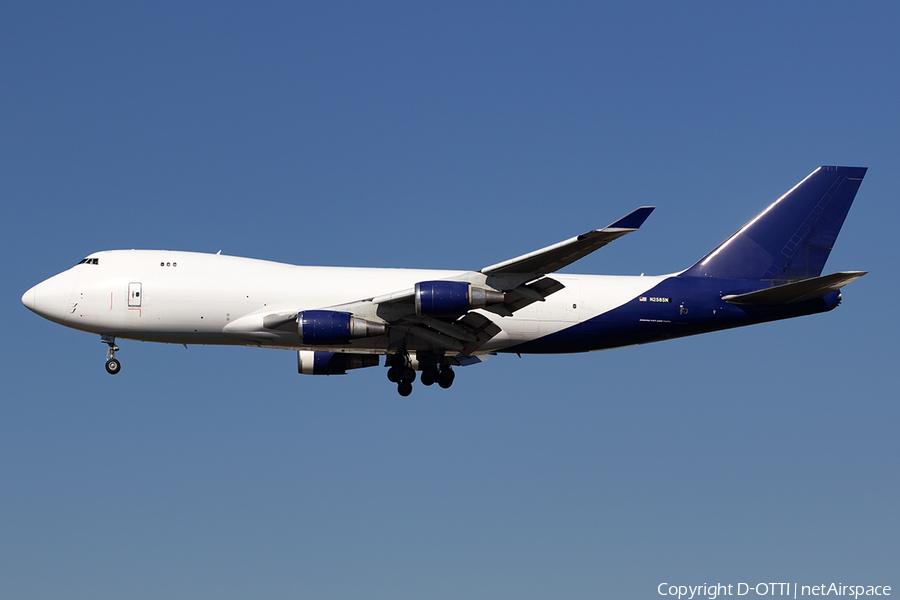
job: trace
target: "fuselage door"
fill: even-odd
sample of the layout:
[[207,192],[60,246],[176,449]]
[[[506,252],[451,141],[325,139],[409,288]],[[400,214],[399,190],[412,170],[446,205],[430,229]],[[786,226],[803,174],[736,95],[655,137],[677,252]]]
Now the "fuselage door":
[[133,282],[128,284],[128,307],[141,307],[141,287],[141,283],[137,282]]

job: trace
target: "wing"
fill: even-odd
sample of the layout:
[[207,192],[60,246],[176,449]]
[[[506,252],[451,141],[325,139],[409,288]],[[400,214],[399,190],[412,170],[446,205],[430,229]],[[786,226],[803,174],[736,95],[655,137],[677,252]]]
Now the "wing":
[[[379,296],[316,310],[344,313],[377,325],[380,336],[388,336],[388,348],[405,348],[411,345],[428,347],[438,352],[459,358],[469,357],[503,329],[477,309],[482,309],[506,317],[535,302],[543,301],[550,295],[564,288],[561,282],[546,276],[584,257],[614,240],[639,228],[655,207],[641,207],[602,229],[594,230],[530,253],[475,271],[465,272],[445,282],[422,282],[445,284],[448,289],[456,290],[454,297],[467,297],[469,302],[453,315],[441,312],[431,314],[421,306],[421,291],[418,286]],[[264,317],[264,326],[269,329],[285,327],[298,319],[298,313],[280,313]],[[410,345],[410,337],[416,342]]]
[[656,207],[646,206],[635,210],[605,228],[588,232],[533,252],[481,269],[481,272],[489,275],[533,273],[537,276],[554,272],[582,258],[624,235],[637,230]]

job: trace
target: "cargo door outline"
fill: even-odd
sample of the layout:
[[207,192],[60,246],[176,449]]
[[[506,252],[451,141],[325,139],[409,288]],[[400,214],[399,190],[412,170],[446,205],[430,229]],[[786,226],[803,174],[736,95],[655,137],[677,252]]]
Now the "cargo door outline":
[[128,285],[128,311],[137,311],[140,318],[142,311],[142,284],[139,282],[130,282]]

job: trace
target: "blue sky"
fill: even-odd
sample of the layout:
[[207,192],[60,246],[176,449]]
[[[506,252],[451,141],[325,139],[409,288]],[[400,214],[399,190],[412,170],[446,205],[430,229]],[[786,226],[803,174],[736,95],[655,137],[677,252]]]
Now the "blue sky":
[[[92,4],[30,2],[4,6],[0,18],[0,164],[5,329],[0,364],[0,596],[12,598],[656,598],[657,585],[778,581],[899,586],[900,534],[896,377],[897,220],[899,9],[894,3],[633,3],[619,4],[417,3],[212,3]],[[18,300],[27,288],[103,248],[166,248],[234,254],[299,264],[480,268],[603,225],[642,204],[659,206],[642,229],[569,268],[573,273],[658,274],[684,269],[822,163],[870,167],[826,269],[871,272],[846,289],[842,306],[828,314],[652,345],[583,355],[502,357],[460,371],[451,391],[421,387],[402,400],[379,368],[322,378],[299,376],[293,352],[156,345],[123,341],[121,375],[104,373],[105,348],[95,336],[60,328],[28,312]]]

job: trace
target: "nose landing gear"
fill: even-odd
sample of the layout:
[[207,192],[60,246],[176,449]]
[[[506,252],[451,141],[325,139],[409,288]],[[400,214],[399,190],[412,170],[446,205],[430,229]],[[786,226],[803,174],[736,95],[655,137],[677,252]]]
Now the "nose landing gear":
[[109,374],[114,375],[120,372],[121,368],[121,364],[115,357],[115,352],[119,350],[119,348],[115,343],[115,338],[110,336],[101,336],[101,342],[108,344],[109,348],[107,352],[106,370]]

